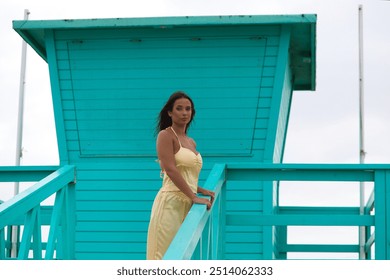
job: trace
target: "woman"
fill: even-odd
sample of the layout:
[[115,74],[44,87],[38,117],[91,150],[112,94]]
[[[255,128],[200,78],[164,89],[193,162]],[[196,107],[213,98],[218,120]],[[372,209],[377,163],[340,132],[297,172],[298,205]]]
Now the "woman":
[[[198,186],[198,179],[200,171],[202,167],[202,158],[200,154],[196,149],[196,145],[195,141],[187,136],[187,131],[195,115],[195,111],[194,104],[190,97],[180,90],[172,94],[159,114],[157,145],[157,153],[163,176],[163,184],[155,199],[152,210],[148,233],[147,248],[147,259],[154,260],[162,259],[166,251],[193,204],[205,204],[209,210],[214,199],[214,192],[209,191]],[[195,193],[200,193],[211,197],[211,200],[198,197]]]

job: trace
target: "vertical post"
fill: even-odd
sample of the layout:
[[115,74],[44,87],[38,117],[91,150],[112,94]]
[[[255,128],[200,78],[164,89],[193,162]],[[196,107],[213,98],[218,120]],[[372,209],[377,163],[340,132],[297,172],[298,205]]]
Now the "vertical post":
[[[23,155],[22,152],[22,147],[23,125],[24,103],[25,76],[26,70],[26,64],[27,44],[24,40],[22,43],[21,74],[20,72],[19,98],[18,112],[17,133],[16,155],[15,157],[15,165],[19,166]],[[16,258],[18,250],[19,236],[19,226],[12,226],[11,229],[12,233],[11,238],[11,258]],[[15,182],[14,187],[14,195],[17,195],[19,192],[19,182]],[[29,10],[25,9],[24,12],[24,20],[28,20]]]
[[[263,210],[262,215],[272,215],[274,211],[274,189],[279,182],[273,181],[262,181],[263,195]],[[274,257],[274,250],[275,252],[274,244],[275,240],[274,239],[274,232],[275,226],[269,225],[262,225],[263,235],[263,258],[271,261]]]
[[[359,160],[360,164],[364,163],[365,159],[364,140],[364,81],[363,76],[364,72],[363,65],[363,6],[359,5],[358,25],[359,29]],[[365,242],[366,244],[366,228],[363,226],[359,226],[359,259],[366,259]],[[365,215],[365,189],[364,182],[360,182],[360,215]]]
[[57,244],[61,244],[63,249],[62,259],[66,260],[70,260],[71,258],[71,249],[73,245],[72,242],[71,238],[72,232],[70,231],[71,229],[71,224],[73,221],[71,220],[72,210],[71,212],[69,201],[70,203],[69,196],[69,187],[70,189],[69,183],[68,185],[63,187],[63,198],[60,217],[61,230],[62,232],[61,237],[63,238],[58,238],[57,240]]
[[224,182],[221,189],[220,196],[220,207],[219,222],[218,243],[218,259],[222,260],[225,259],[226,239],[225,241],[226,231],[226,204],[227,198],[226,200],[227,192],[227,186],[226,182],[227,174],[228,170],[226,166],[225,167],[223,178]]
[[223,221],[224,220],[220,219],[221,213],[221,203],[222,199],[221,198],[223,189],[220,194],[214,202],[213,210],[210,218],[212,223],[211,232],[211,243],[212,247],[211,251],[211,258],[212,260],[216,260],[221,257],[220,251],[221,239],[221,229]]
[[32,234],[33,240],[32,248],[33,250],[33,259],[36,260],[42,260],[42,247],[41,220],[40,206],[39,204],[36,208],[36,214],[35,221]]
[[280,248],[287,248],[287,239],[288,227],[286,226],[278,226],[277,229],[278,233],[278,237],[277,244],[279,244],[280,247],[278,249],[277,247],[278,253],[277,258],[280,259],[287,259],[287,251],[283,249],[281,252]]
[[62,221],[64,233],[65,242],[64,245],[66,245],[66,259],[71,260],[75,260],[75,233],[76,231],[75,226],[76,222],[75,215],[76,212],[75,207],[75,182],[73,182],[64,187],[65,191],[66,189],[64,200],[62,217],[63,215],[63,223]]
[[4,260],[6,258],[5,249],[6,251],[5,247],[6,249],[5,242],[5,232],[4,228],[2,229],[0,229],[0,260]]
[[[7,227],[0,229],[0,260],[4,260],[6,257],[6,247],[5,245],[6,241],[5,229]],[[2,202],[4,201],[0,200],[0,204],[4,203]]]
[[386,249],[385,247],[386,252],[385,257],[386,260],[390,260],[390,171],[385,171],[385,201],[386,205],[385,212],[385,243]]
[[386,239],[387,228],[386,205],[387,200],[386,197],[386,190],[389,186],[386,186],[386,172],[382,170],[375,172],[375,185],[374,189],[375,195],[375,260],[385,260],[387,255],[387,247],[388,247]]
[[210,224],[211,226],[210,219],[211,215],[205,225],[204,229],[201,235],[201,237],[199,241],[200,245],[200,260],[208,260],[210,255],[210,241],[211,229]]
[[375,179],[375,259],[382,260],[386,260],[390,259],[390,242],[389,244],[390,236],[390,171],[381,170],[376,172]]

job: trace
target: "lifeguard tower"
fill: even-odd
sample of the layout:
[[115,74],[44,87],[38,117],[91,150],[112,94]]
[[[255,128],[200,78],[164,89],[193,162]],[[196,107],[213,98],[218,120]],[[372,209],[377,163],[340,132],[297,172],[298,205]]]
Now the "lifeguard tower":
[[[9,259],[11,225],[23,227],[17,254],[17,259],[145,259],[147,230],[152,202],[161,184],[156,160],[154,127],[157,115],[168,96],[176,90],[185,90],[194,100],[198,114],[190,133],[196,140],[205,162],[201,177],[201,185],[216,192],[217,197],[212,209],[207,212],[204,205],[194,205],[166,254],[164,259],[286,259],[289,252],[358,252],[364,258],[390,259],[390,165],[338,164],[283,164],[282,160],[293,91],[315,91],[316,49],[316,15],[282,15],[278,16],[227,16],[28,21],[14,21],[14,28],[48,64],[49,68],[60,161],[60,166],[40,166],[0,167],[0,181],[37,181],[32,187],[0,205],[0,259]],[[373,182],[374,190],[362,213],[358,207],[303,207],[299,205],[279,206],[280,181],[336,181]],[[348,226],[366,229],[361,244],[289,244],[287,239],[289,226]],[[53,206],[41,205],[42,201],[55,195]],[[42,227],[49,227],[47,241],[42,236]]]

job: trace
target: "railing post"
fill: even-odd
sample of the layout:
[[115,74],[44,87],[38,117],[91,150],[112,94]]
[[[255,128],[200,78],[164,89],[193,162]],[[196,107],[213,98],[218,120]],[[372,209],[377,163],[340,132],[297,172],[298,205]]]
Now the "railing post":
[[75,243],[76,221],[76,193],[75,186],[76,182],[73,182],[68,185],[68,198],[67,202],[68,208],[68,235],[69,241],[68,239],[69,244],[68,253],[69,259],[72,260],[76,258],[75,253]]
[[212,246],[211,251],[211,259],[216,260],[221,259],[223,255],[222,253],[223,247],[223,241],[225,226],[225,220],[224,201],[224,197],[225,187],[223,186],[221,190],[220,194],[216,200],[214,201],[214,205],[212,214],[211,219],[212,223],[211,230],[211,242]]
[[[273,181],[263,181],[263,197],[264,195],[263,204],[263,215],[272,215],[274,211],[274,189],[278,183]],[[263,225],[263,258],[270,260],[274,258],[274,244],[275,240],[274,235],[275,226],[271,226]]]
[[277,246],[277,251],[278,249],[277,255],[277,259],[287,259],[287,253],[285,249],[287,245],[287,235],[288,227],[286,226],[278,226],[276,227],[277,233],[277,239],[278,237],[277,243],[280,246]]
[[390,259],[389,245],[388,242],[390,239],[389,235],[390,233],[389,226],[390,228],[390,220],[389,222],[390,214],[390,181],[390,175],[388,171],[380,170],[375,172],[375,237],[375,259],[380,260]]
[[[55,200],[54,204],[51,218],[50,227],[47,244],[45,258],[47,260],[49,260],[53,259],[56,248],[56,246],[58,250],[58,243],[57,239],[58,235],[58,227],[60,223],[60,212],[63,207],[64,201],[64,194],[65,192],[64,188],[59,190],[56,194]],[[57,253],[57,259],[58,257],[58,251]]]
[[41,218],[40,205],[38,205],[36,211],[36,218],[35,225],[33,229],[33,235],[32,233],[33,238],[33,242],[32,246],[33,252],[33,258],[36,260],[41,260],[42,258],[42,244],[41,223]]
[[[226,241],[225,243],[226,229],[226,181],[225,181],[222,186],[220,195],[219,200],[220,198],[220,209],[219,220],[220,218],[219,224],[220,226],[218,234],[219,243],[218,244],[218,250],[217,254],[219,259],[221,260],[225,258],[225,247]],[[227,169],[225,169],[225,177],[226,175]]]
[[211,242],[212,246],[211,251],[211,260],[220,260],[224,258],[225,237],[226,221],[226,174],[227,170],[225,166],[222,178],[224,182],[221,187],[220,193],[218,197],[214,202],[213,210],[211,218],[212,223],[211,236]]
[[385,231],[386,237],[386,259],[389,260],[390,260],[390,171],[388,170],[387,169],[386,174],[385,188],[386,204],[386,210],[385,214],[386,220],[386,233]]
[[67,185],[64,189],[65,193],[64,194],[64,200],[62,210],[61,218],[62,237],[63,259],[66,259],[70,260],[75,258],[74,248],[75,240],[74,236],[75,232],[75,189],[73,183]]
[[[5,254],[6,246],[5,231],[5,227],[0,229],[0,260],[4,260],[6,257],[6,252]],[[0,204],[3,203],[2,199],[1,201],[0,199]]]
[[[39,214],[40,204],[29,211],[26,216],[25,220],[24,227],[20,249],[18,253],[18,259],[28,259],[28,256],[31,245],[31,238],[33,238],[33,242],[37,245],[33,245],[34,252],[34,259],[41,259],[42,255],[41,238],[41,226],[39,216],[38,218]],[[40,250],[40,252],[37,251]]]
[[386,260],[390,260],[390,171],[386,169],[385,174],[384,190],[385,204],[385,214],[384,212],[385,218],[385,227],[384,231],[385,243],[385,258]]
[[205,226],[199,242],[200,242],[200,259],[203,260],[208,260],[210,255],[210,248],[211,234],[210,225],[211,227],[210,219],[211,218],[209,218]]
[[[12,234],[12,230],[13,226],[7,226],[7,235],[5,240],[6,248],[6,258],[11,258],[12,256],[11,252],[12,246],[11,247]],[[18,240],[17,245],[18,250],[19,250],[20,244],[20,240]]]
[[6,258],[5,249],[6,251],[5,238],[4,228],[0,229],[0,260],[4,260]]

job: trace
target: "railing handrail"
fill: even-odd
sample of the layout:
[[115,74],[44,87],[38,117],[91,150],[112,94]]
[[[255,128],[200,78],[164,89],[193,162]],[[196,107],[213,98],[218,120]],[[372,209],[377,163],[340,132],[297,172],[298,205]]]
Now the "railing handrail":
[[278,164],[266,163],[243,163],[227,163],[227,169],[229,170],[227,180],[238,180],[243,181],[247,180],[274,181],[335,181],[352,182],[375,181],[375,172],[382,170],[390,170],[390,164],[308,164],[282,163]]
[[0,182],[33,182],[38,181],[49,175],[60,168],[62,166],[0,166]]
[[[286,164],[282,163],[278,164],[268,163],[227,163],[218,167],[226,169],[217,171],[224,176],[224,180],[229,181],[316,181],[362,182],[365,181],[374,182],[375,186],[373,193],[376,192],[376,183],[380,182],[380,188],[382,193],[385,174],[389,174],[390,168],[390,164]],[[223,218],[230,224],[251,224],[272,226],[301,225],[337,225],[364,226],[368,227],[377,225],[378,219],[368,213],[374,208],[374,195],[372,195],[366,205],[367,213],[365,216],[358,213],[357,208],[346,207],[348,211],[341,211],[341,208],[329,207],[332,211],[336,210],[338,212],[334,220],[330,221],[328,216],[319,213],[326,207],[314,207],[318,213],[311,213],[309,216],[304,214],[279,214],[263,215],[254,222],[250,216],[246,215],[229,215]],[[195,248],[196,244],[200,242],[201,232],[203,231],[205,222],[211,214],[206,211],[205,206],[198,205],[194,205],[183,224],[163,259],[190,259]],[[207,178],[207,187],[212,190],[215,178]],[[375,234],[371,234],[368,241],[366,242],[366,246],[371,246],[375,240]],[[336,249],[340,251],[343,247],[340,244]],[[210,175],[215,171],[215,165]],[[359,246],[353,246],[354,250]],[[287,219],[290,219],[289,224]],[[309,209],[302,209],[305,211]]]
[[[191,208],[187,216],[172,242],[163,258],[165,260],[190,259],[196,247],[205,226],[214,208],[215,204],[212,206],[210,210],[206,210],[206,205],[194,204]],[[221,192],[222,187],[225,182],[225,172],[226,168],[225,164],[215,164],[208,177],[204,185],[204,188],[215,192],[215,201],[217,200]]]
[[[9,253],[5,254],[6,246],[7,242],[4,235],[4,230],[6,226],[13,229],[10,225],[14,225],[19,222],[20,218],[24,218],[24,227],[19,249],[17,249],[17,259],[28,259],[30,250],[33,250],[33,259],[42,259],[42,251],[46,249],[45,259],[53,259],[55,250],[57,250],[57,258],[60,256],[65,259],[70,259],[74,258],[74,209],[73,205],[74,197],[74,189],[71,184],[75,182],[75,166],[66,165],[55,169],[52,167],[4,167],[0,168],[0,178],[16,182],[25,181],[32,178],[39,180],[39,181],[27,189],[0,205],[0,260],[9,257]],[[41,226],[43,225],[41,219],[41,203],[55,193],[56,196],[50,220],[50,229],[46,248],[44,248],[41,238]],[[58,228],[61,223],[61,229]],[[50,172],[47,176],[46,172]],[[46,177],[42,178],[46,173]]]
[[366,163],[363,164],[359,163],[273,163],[251,162],[226,162],[226,168],[231,169],[241,168],[244,169],[275,169],[292,170],[296,169],[317,170],[336,170],[340,169],[349,170],[356,170],[365,171],[369,172],[377,170],[390,170],[390,164],[386,164]]
[[15,218],[25,214],[46,199],[55,193],[65,185],[75,180],[75,167],[70,165],[66,165],[53,172],[29,188],[10,199],[0,205],[0,229],[12,223]]

